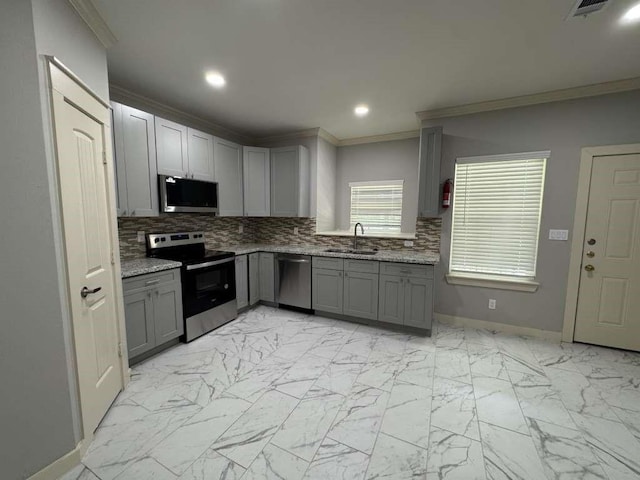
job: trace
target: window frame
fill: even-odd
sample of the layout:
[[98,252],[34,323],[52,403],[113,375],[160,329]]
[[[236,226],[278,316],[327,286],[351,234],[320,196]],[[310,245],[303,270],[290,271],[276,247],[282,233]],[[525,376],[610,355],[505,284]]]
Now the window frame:
[[542,167],[542,182],[540,194],[540,203],[537,221],[537,230],[535,248],[534,275],[530,277],[526,276],[506,275],[492,273],[474,272],[468,272],[452,269],[452,263],[454,244],[453,208],[452,211],[449,250],[449,263],[446,278],[448,283],[453,284],[484,287],[529,292],[535,292],[539,285],[537,281],[539,252],[542,229],[542,211],[544,203],[544,197],[547,163],[551,156],[551,151],[537,151],[509,154],[502,154],[467,157],[460,157],[456,159],[456,165],[461,164],[502,162],[524,160],[544,160]]
[[366,230],[364,235],[371,236],[380,235],[386,237],[400,236],[403,232],[402,227],[405,193],[404,187],[405,181],[404,179],[399,179],[397,180],[382,180],[360,181],[353,181],[348,183],[349,191],[349,228],[353,229],[356,222],[352,222],[353,196],[353,187],[357,187],[372,186],[370,187],[380,186],[401,187],[402,195],[400,209],[400,220],[398,230],[385,230],[387,231],[378,230],[362,222]]

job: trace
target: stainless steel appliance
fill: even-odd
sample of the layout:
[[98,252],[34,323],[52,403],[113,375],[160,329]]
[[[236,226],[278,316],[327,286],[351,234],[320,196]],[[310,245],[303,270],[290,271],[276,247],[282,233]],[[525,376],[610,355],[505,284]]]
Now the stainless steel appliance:
[[237,317],[237,312],[234,253],[229,252],[205,250],[204,232],[183,232],[179,233],[155,234],[147,234],[147,256],[178,261],[182,263],[181,273],[183,305],[185,328],[184,341],[188,342],[232,320]]
[[276,284],[276,302],[281,305],[292,306],[305,309],[311,309],[311,256],[290,254],[278,254],[277,259]]
[[160,198],[160,203],[162,211],[171,213],[178,212],[213,213],[218,215],[218,184],[173,176],[158,175]]

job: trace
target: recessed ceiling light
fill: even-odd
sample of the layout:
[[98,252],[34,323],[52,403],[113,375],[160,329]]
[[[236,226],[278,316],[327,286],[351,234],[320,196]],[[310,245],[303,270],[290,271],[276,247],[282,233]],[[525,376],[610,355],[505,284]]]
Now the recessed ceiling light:
[[355,107],[354,112],[357,116],[361,117],[365,116],[369,113],[369,109],[367,105],[359,105]]
[[208,72],[205,77],[207,82],[212,86],[216,88],[221,88],[226,85],[226,81],[225,79],[220,73],[216,72]]
[[639,3],[627,11],[622,18],[623,23],[624,22],[632,22],[639,21],[640,19],[640,3]]

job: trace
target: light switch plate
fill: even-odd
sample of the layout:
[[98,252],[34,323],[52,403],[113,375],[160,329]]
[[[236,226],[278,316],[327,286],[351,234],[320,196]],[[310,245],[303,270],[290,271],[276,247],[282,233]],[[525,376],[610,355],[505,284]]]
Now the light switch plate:
[[549,232],[549,239],[552,240],[567,241],[568,239],[568,230],[550,229]]
[[408,240],[404,241],[404,246],[407,247],[412,247],[414,246],[414,242],[411,240]]

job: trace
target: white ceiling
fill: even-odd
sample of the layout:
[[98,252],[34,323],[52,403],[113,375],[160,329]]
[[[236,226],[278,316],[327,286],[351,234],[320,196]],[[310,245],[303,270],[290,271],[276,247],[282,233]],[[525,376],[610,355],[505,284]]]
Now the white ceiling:
[[[110,81],[123,87],[249,135],[264,136],[320,126],[340,139],[410,130],[418,127],[414,112],[640,76],[640,24],[620,26],[619,19],[637,0],[615,0],[602,12],[587,17],[564,21],[575,0],[141,0],[95,0],[96,5],[119,41],[108,52]],[[227,86],[219,92],[203,82],[206,69],[217,69],[227,77]],[[367,103],[372,110],[363,120],[352,115],[356,103]]]

